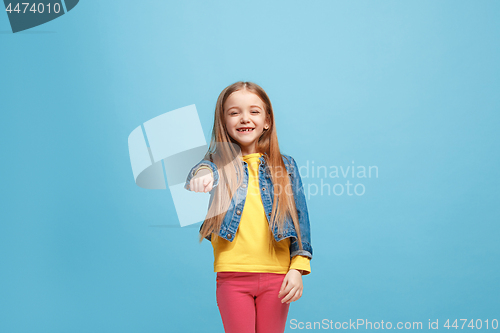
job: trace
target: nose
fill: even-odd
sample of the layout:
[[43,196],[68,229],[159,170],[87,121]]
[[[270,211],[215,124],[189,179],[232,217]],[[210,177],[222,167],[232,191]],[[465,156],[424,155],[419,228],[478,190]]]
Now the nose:
[[244,123],[250,122],[249,121],[249,116],[248,112],[242,112],[241,122]]

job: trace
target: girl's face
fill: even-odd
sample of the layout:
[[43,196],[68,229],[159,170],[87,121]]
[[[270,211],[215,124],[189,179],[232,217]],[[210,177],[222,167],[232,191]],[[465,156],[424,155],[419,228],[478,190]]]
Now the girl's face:
[[269,120],[266,113],[264,104],[260,98],[255,94],[246,90],[239,90],[232,93],[227,99],[224,104],[224,117],[226,126],[228,133],[233,139],[239,143],[243,156],[256,152],[256,145],[260,136],[263,132],[265,127],[269,128]]

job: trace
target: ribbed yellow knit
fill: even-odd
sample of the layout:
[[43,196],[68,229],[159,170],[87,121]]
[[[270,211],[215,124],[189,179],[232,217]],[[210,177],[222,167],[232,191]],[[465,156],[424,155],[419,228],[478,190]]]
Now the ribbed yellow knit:
[[239,226],[232,243],[220,237],[216,237],[212,234],[212,244],[214,252],[214,272],[232,271],[239,272],[258,272],[287,273],[289,269],[303,270],[303,276],[311,272],[309,258],[300,255],[294,256],[290,261],[290,237],[273,244],[272,240],[273,236],[270,230],[260,193],[258,173],[260,153],[254,153],[242,157],[248,164],[249,179],[246,199]]

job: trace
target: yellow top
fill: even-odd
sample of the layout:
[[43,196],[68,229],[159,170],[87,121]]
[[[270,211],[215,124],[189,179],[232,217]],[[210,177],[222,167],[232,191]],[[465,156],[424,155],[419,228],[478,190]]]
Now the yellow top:
[[211,242],[214,250],[214,272],[232,271],[241,272],[265,272],[286,274],[290,269],[303,270],[303,276],[311,273],[310,264],[310,259],[304,256],[297,255],[290,259],[290,238],[286,238],[273,244],[273,236],[271,232],[260,194],[258,172],[261,153],[255,153],[241,157],[247,162],[249,175],[246,199],[239,226],[232,242],[212,234]]

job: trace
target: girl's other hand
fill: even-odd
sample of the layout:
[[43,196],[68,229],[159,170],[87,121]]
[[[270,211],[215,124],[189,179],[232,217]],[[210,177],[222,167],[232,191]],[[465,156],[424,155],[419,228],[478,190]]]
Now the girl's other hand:
[[198,192],[210,192],[213,186],[213,181],[212,172],[208,169],[200,169],[196,174],[191,180],[190,183],[190,187],[191,191]]
[[303,287],[302,278],[302,273],[295,269],[290,269],[286,275],[284,279],[278,295],[278,299],[286,295],[281,301],[283,303],[288,303],[293,302],[297,300],[302,296]]

